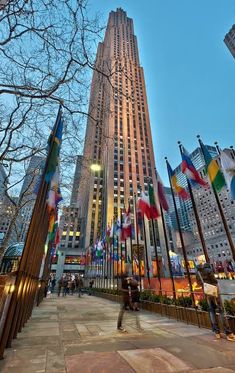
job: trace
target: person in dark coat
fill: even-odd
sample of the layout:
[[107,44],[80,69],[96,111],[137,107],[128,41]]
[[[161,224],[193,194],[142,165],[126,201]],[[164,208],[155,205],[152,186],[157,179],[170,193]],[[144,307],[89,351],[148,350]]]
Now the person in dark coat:
[[120,309],[118,317],[117,325],[117,329],[121,331],[126,331],[122,326],[123,317],[125,310],[129,309],[130,305],[130,288],[129,284],[130,278],[126,276],[128,275],[123,275],[123,277],[121,279],[121,286],[122,302],[120,305]]
[[137,280],[133,277],[129,280],[130,289],[131,293],[131,309],[135,311],[139,311],[140,293],[138,285],[139,285]]
[[217,309],[221,318],[222,323],[227,340],[235,342],[235,336],[232,332],[229,325],[227,318],[225,317],[221,299],[220,298],[218,292],[218,282],[215,276],[212,268],[209,263],[204,263],[204,265],[197,268],[197,282],[203,287],[205,296],[209,307],[209,313],[212,329],[217,339],[221,338],[220,328],[219,327],[216,316]]

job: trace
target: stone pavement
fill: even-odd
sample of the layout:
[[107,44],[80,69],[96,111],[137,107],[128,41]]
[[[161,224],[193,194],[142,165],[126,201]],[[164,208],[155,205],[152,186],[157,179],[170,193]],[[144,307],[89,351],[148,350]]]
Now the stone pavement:
[[[235,372],[235,343],[223,340],[216,340],[210,331],[178,322],[149,312],[126,312],[124,322],[128,333],[121,333],[116,330],[116,322],[119,309],[118,304],[92,296],[84,295],[80,299],[76,296],[59,297],[52,297],[44,300],[40,306],[34,309],[33,315],[10,349],[6,350],[5,359],[0,362],[0,373],[54,373],[109,373],[153,373],[183,372],[198,373],[228,373]],[[142,328],[138,329],[138,316]]]

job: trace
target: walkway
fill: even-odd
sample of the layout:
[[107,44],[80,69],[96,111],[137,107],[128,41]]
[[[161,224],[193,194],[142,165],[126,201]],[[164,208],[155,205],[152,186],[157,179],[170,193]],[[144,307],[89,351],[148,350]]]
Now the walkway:
[[[228,373],[235,372],[235,343],[224,340],[214,340],[212,332],[191,326],[147,312],[126,312],[124,323],[128,333],[121,333],[116,331],[116,321],[119,308],[118,304],[84,294],[80,299],[74,296],[47,299],[33,312],[33,316],[17,339],[13,343],[13,347],[6,350],[6,358],[0,362],[0,373],[41,373],[45,372],[70,373],[123,373],[153,373],[181,372],[200,373]],[[138,330],[136,326],[136,318],[138,314],[142,330]]]

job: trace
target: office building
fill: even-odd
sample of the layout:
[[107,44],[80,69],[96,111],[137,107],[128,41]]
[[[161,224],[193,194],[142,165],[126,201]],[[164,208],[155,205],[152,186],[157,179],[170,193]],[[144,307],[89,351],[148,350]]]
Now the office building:
[[229,32],[225,35],[224,41],[226,45],[230,51],[233,57],[235,58],[235,25],[233,25]]
[[[133,210],[133,201],[134,193],[140,193],[140,189],[148,191],[148,181],[156,187],[155,165],[146,90],[143,67],[140,66],[137,39],[134,33],[133,20],[127,16],[125,11],[119,8],[110,13],[104,39],[98,46],[96,61],[97,70],[102,71],[107,75],[109,74],[109,78],[94,71],[91,88],[89,110],[90,117],[87,124],[82,175],[80,186],[80,198],[82,215],[84,219],[83,235],[84,239],[84,245],[86,249],[93,244],[115,217],[120,217],[120,210],[128,206],[129,199]],[[95,167],[91,167],[94,171],[89,170],[91,165],[100,165],[100,171]],[[150,239],[149,252],[152,242],[151,228],[149,234]],[[158,236],[157,241],[159,246],[163,247]],[[156,223],[156,233],[158,231]]]

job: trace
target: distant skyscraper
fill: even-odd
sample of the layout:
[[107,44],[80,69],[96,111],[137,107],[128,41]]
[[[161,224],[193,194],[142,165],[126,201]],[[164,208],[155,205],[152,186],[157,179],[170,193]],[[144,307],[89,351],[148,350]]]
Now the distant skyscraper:
[[[140,66],[137,39],[134,33],[133,20],[127,17],[126,12],[119,8],[109,14],[109,18],[103,43],[99,43],[96,60],[97,70],[101,70],[110,76],[110,81],[105,77],[95,71],[93,75],[90,98],[89,112],[90,116],[88,120],[84,150],[84,164],[81,182],[81,191],[80,198],[85,225],[83,229],[85,240],[84,244],[87,249],[112,221],[114,217],[120,217],[120,209],[127,207],[129,198],[132,205],[134,193],[139,193],[140,189],[147,190],[149,182],[156,186],[155,165],[149,116],[143,67]],[[101,165],[101,170],[93,173],[89,170],[91,164],[97,164]],[[152,235],[150,229],[150,243]]]
[[235,25],[233,25],[229,32],[225,35],[224,41],[234,58],[235,58]]
[[80,184],[81,173],[83,157],[82,155],[78,155],[77,157],[76,164],[75,172],[74,176],[72,192],[71,197],[70,205],[72,206],[76,206],[78,203],[79,183]]
[[[179,211],[181,223],[181,228],[186,231],[191,231],[191,225],[188,216],[188,211],[191,211],[192,207],[191,199],[185,200],[183,200],[179,198],[179,207],[180,207]],[[199,170],[203,174],[200,176],[204,177],[205,175],[205,168],[204,170],[205,163],[201,148],[197,147],[194,151],[190,153],[190,158],[192,161],[196,169]],[[176,174],[180,185],[186,188],[187,188],[187,180],[184,174],[182,173],[181,168],[181,164],[179,164],[175,169]],[[215,146],[206,145],[207,148],[210,154],[213,158],[217,156],[217,151]]]
[[25,241],[30,222],[35,202],[36,198],[36,194],[34,192],[36,184],[39,182],[40,172],[44,161],[44,157],[34,155],[30,160],[26,173],[19,197],[21,200],[20,205],[24,206],[20,210],[20,214],[19,218],[21,221],[22,226],[21,231],[21,241]]

